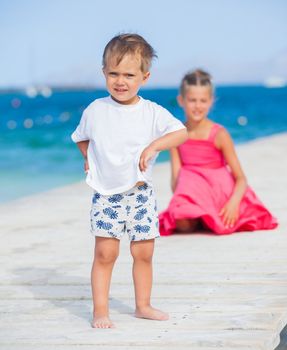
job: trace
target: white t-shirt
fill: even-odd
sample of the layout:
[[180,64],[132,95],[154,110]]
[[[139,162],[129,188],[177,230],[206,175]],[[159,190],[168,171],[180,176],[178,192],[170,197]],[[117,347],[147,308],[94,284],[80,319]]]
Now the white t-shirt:
[[74,142],[89,140],[89,146],[87,152],[89,167],[86,179],[87,184],[100,193],[106,195],[120,193],[128,190],[134,186],[138,181],[152,182],[151,174],[152,170],[152,166],[156,157],[150,161],[146,172],[141,172],[139,166],[139,161],[142,151],[154,140],[168,133],[185,128],[183,124],[169,113],[166,109],[155,103],[141,98],[136,104],[128,105],[119,104],[110,97],[96,99],[84,111],[82,117],[78,126],[71,136]]

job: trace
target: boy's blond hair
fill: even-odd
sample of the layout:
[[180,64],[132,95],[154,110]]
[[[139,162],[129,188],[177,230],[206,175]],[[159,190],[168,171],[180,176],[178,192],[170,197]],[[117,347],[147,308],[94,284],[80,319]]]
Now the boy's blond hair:
[[124,56],[128,54],[137,55],[141,56],[141,71],[144,73],[148,72],[151,66],[152,59],[157,56],[153,48],[144,38],[137,34],[122,34],[116,36],[109,41],[104,50],[102,64],[103,62],[103,68],[106,68],[107,62],[110,58],[116,58],[117,65],[121,62]]

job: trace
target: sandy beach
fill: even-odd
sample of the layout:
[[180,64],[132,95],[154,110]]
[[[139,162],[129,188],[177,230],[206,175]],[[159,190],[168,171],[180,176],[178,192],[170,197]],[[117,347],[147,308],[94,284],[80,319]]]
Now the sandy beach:
[[[154,304],[170,313],[170,320],[165,322],[141,320],[133,317],[134,298],[131,271],[131,260],[127,237],[123,238],[120,256],[114,271],[110,297],[111,316],[117,327],[113,330],[95,330],[90,327],[91,311],[90,270],[95,239],[89,234],[89,213],[92,190],[83,182],[78,183],[9,202],[0,206],[1,263],[0,298],[0,348],[4,350],[59,349],[89,349],[120,350],[129,348],[140,349],[194,349],[209,350],[217,348],[228,350],[235,349],[274,350],[280,341],[280,333],[287,322],[287,206],[286,198],[287,174],[286,152],[287,148],[287,133],[256,140],[237,147],[238,153],[249,182],[259,197],[278,219],[280,224],[277,230],[240,233],[220,237],[210,234],[175,235],[158,239],[154,259],[154,279],[153,298]],[[169,181],[169,164],[163,163],[155,166],[154,181],[160,210],[165,208],[171,196]]]

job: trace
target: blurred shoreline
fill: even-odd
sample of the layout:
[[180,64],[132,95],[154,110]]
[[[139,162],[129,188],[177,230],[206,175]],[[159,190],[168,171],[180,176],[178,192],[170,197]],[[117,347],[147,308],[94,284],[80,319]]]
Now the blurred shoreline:
[[[268,162],[265,162],[264,154],[272,157],[274,152],[278,149],[278,145],[287,139],[287,132],[283,132],[254,140],[241,144],[236,147],[237,152],[244,171],[247,175],[248,181],[254,186],[260,190],[264,176],[263,175],[261,180],[257,175],[256,179],[252,178],[252,172],[256,172],[256,168],[259,161],[259,166],[264,168],[261,163],[266,163],[265,167],[268,167]],[[80,185],[86,187],[86,191],[94,191],[85,182],[85,175],[82,171],[80,178],[68,179],[63,176],[61,183],[43,188],[34,187],[34,191],[17,196],[4,200],[0,200],[0,206],[4,206],[14,201],[23,200],[35,196],[41,196],[54,191],[60,191],[63,189],[77,187]],[[171,195],[169,187],[170,166],[168,161],[163,161],[161,162],[157,162],[154,167],[155,184],[159,189],[159,198],[160,206],[164,207],[168,201]],[[248,154],[258,152],[258,162],[255,164],[248,162]],[[284,164],[278,164],[278,169],[285,168]],[[272,198],[269,198],[270,201],[274,197],[274,193],[272,193]],[[273,169],[274,175],[277,169]],[[248,176],[249,171],[251,173],[251,177]],[[270,182],[274,182],[274,179],[270,179]],[[269,199],[266,197],[267,203]],[[33,179],[30,180],[33,184]]]
[[[13,87],[14,86],[8,87],[0,87],[0,94],[11,93],[24,93],[31,88],[38,90],[40,92],[42,88],[48,88],[54,91],[62,91],[60,92],[69,91],[87,91],[104,90],[106,89],[104,85],[89,85],[85,84],[81,85],[60,85],[38,84],[30,84],[32,85]],[[269,85],[263,82],[257,83],[223,83],[215,84],[215,88],[224,88],[233,87],[231,88],[253,87],[274,88],[279,89],[287,87],[287,85]],[[158,85],[160,86],[143,86],[140,91],[151,90],[161,90],[178,89],[178,85],[169,85],[165,86]]]

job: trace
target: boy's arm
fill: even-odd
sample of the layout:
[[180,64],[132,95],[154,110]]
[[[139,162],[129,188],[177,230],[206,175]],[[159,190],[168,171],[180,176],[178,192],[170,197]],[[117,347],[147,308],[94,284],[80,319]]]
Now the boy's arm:
[[153,157],[159,152],[163,150],[168,149],[175,147],[176,147],[184,142],[188,139],[188,134],[186,128],[181,129],[167,134],[153,141],[149,146],[144,149],[142,153],[140,158],[139,165],[141,171],[145,171],[146,170],[148,165],[148,161]]
[[86,173],[89,169],[89,166],[87,158],[87,151],[89,144],[89,140],[85,140],[87,141],[83,141],[77,142],[77,145],[84,158],[85,162],[84,165],[84,169]]
[[188,139],[188,135],[187,130],[188,129],[184,128],[173,132],[171,132],[153,141],[148,147],[150,147],[156,151],[154,152],[159,152],[163,150],[172,148],[178,146],[184,142]]

